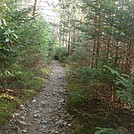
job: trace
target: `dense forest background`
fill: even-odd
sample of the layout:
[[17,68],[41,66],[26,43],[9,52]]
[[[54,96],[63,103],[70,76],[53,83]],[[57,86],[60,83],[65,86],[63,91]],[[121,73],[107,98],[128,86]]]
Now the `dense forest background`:
[[[10,116],[21,103],[23,103],[40,89],[46,76],[50,70],[47,67],[48,63],[54,58],[70,66],[70,71],[68,74],[68,85],[67,89],[68,95],[68,102],[67,107],[73,121],[72,130],[73,128],[76,134],[87,134],[91,133],[99,134],[103,133],[110,134],[134,134],[134,115],[133,111],[134,99],[134,0],[60,0],[58,4],[60,19],[60,21],[58,25],[45,21],[42,15],[36,12],[36,0],[34,2],[32,7],[27,8],[20,6],[21,1],[6,0],[8,1],[0,0],[0,78],[0,122],[2,122]],[[58,39],[55,38],[51,27],[57,27]]]
[[[69,96],[68,107],[70,111],[74,117],[74,125],[77,133],[87,134],[88,133],[94,133],[96,126],[106,128],[108,129],[102,129],[97,131],[96,134],[101,133],[111,133],[109,134],[118,133],[133,133],[134,131],[133,117],[134,91],[134,69],[133,71],[134,63],[134,26],[133,28],[134,20],[134,0],[69,0],[71,1],[64,0],[60,1],[60,6],[62,10],[60,14],[61,18],[59,28],[60,36],[59,40],[66,48],[69,58],[65,59],[71,64],[72,70],[69,75],[69,81],[68,90]],[[115,128],[115,131],[109,128]]]

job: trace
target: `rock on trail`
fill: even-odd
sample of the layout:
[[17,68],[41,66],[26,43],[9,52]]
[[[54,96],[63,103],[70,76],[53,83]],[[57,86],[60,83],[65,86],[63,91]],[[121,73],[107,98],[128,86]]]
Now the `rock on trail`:
[[49,77],[45,81],[45,88],[43,88],[41,92],[32,100],[28,102],[24,105],[21,105],[19,110],[15,113],[14,112],[14,117],[10,120],[8,124],[6,124],[4,128],[0,130],[0,134],[72,134],[71,130],[70,129],[71,125],[69,121],[68,121],[64,119],[70,115],[65,111],[66,99],[67,99],[66,92],[66,83],[67,85],[66,76],[67,67],[62,67],[57,61],[53,61],[52,65],[51,66],[51,73]]

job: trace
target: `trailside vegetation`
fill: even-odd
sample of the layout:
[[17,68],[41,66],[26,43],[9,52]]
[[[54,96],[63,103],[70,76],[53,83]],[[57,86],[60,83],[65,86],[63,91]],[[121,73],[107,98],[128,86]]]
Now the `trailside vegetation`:
[[74,133],[79,134],[124,134],[134,134],[134,115],[133,111],[134,105],[134,73],[133,69],[134,65],[134,31],[133,27],[134,17],[134,1],[130,0],[65,0],[60,1],[60,6],[62,10],[61,14],[60,31],[60,41],[63,45],[67,47],[68,55],[68,60],[71,66],[71,69],[68,78],[69,83],[68,84],[68,110],[72,116]]
[[19,7],[21,1],[7,0],[9,1],[3,1],[2,6],[0,4],[0,11],[1,15],[0,22],[0,123],[1,123],[11,116],[18,106],[23,103],[29,98],[34,95],[38,91],[39,91],[42,85],[43,85],[44,79],[48,72],[47,64],[48,64],[51,58],[49,54],[50,53],[49,49],[54,46],[54,40],[53,36],[51,32],[51,27],[49,23],[45,21],[43,17],[39,14],[32,14],[33,7],[26,8],[24,7]]

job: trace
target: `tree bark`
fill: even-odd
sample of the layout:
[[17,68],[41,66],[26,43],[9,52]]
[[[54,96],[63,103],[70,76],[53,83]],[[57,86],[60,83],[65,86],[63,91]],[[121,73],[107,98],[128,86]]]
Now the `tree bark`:
[[33,7],[33,11],[32,16],[34,16],[36,12],[36,10],[37,0],[35,0],[34,3]]

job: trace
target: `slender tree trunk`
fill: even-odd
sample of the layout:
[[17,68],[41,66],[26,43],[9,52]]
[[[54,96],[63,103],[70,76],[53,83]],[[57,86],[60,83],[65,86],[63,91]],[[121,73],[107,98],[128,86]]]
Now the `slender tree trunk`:
[[110,47],[111,37],[109,37],[107,45],[107,56],[106,54],[107,61],[109,59]]
[[98,37],[96,50],[96,68],[98,68],[98,61],[100,50],[100,37]]
[[118,44],[120,42],[117,42],[116,50],[115,55],[115,62],[114,60],[116,67],[117,65],[118,57],[118,53],[119,49]]
[[96,20],[97,28],[98,35],[97,36],[96,50],[96,61],[95,65],[96,63],[96,68],[98,68],[98,60],[100,52],[101,44],[100,45],[101,41],[100,43],[101,37],[100,32],[101,32],[100,28],[101,22],[101,14],[99,14],[99,18]]
[[34,16],[36,12],[37,0],[35,0],[34,3],[33,7],[33,11],[32,16]]
[[95,67],[94,66],[95,54],[96,42],[94,38],[93,52],[92,59],[91,68]]
[[65,46],[65,40],[64,42],[65,38],[65,34],[63,30],[63,39],[62,40],[63,44],[62,42],[63,46]]
[[71,41],[71,28],[70,27],[69,32],[68,45],[68,55],[70,55],[70,51]]
[[127,46],[127,53],[126,60],[126,64],[127,68],[126,66],[126,72],[129,73],[131,69],[132,65],[132,61],[133,49],[133,45],[130,41]]

